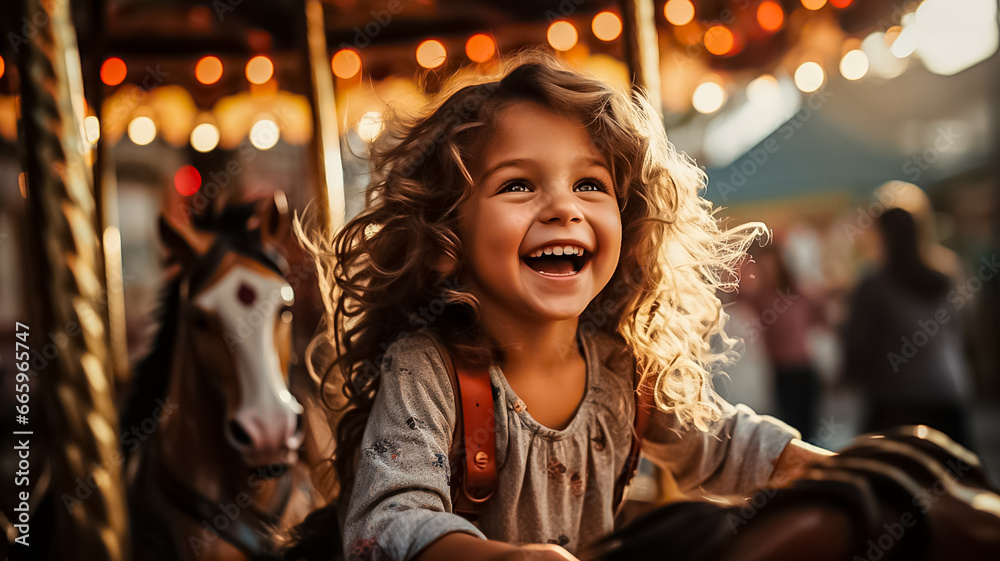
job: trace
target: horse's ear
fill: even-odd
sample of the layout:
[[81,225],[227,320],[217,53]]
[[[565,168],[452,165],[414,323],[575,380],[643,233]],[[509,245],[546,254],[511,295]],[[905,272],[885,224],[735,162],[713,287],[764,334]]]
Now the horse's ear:
[[195,258],[204,254],[210,249],[213,241],[210,234],[199,232],[189,224],[179,221],[162,214],[159,219],[159,230],[161,239],[166,247],[168,254],[168,262],[188,263]]
[[261,229],[261,240],[266,244],[279,247],[290,231],[291,220],[288,210],[287,200],[283,191],[277,190],[272,198],[263,200],[258,206],[256,215]]

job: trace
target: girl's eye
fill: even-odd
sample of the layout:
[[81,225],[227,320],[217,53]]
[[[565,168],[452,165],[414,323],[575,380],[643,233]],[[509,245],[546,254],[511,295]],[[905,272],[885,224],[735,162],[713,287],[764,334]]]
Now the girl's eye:
[[512,180],[504,183],[499,189],[498,193],[517,192],[530,192],[531,190],[527,184],[524,180]]
[[577,190],[587,192],[605,192],[609,191],[609,187],[603,181],[593,178],[588,178],[577,184]]

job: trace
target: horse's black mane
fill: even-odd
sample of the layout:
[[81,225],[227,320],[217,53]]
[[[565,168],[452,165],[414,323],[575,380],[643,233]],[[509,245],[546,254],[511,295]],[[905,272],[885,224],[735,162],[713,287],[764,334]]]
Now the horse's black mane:
[[[136,450],[135,438],[144,441],[149,435],[143,435],[142,423],[147,419],[158,422],[155,414],[166,396],[179,316],[181,278],[185,275],[183,271],[164,285],[157,313],[159,327],[151,352],[135,366],[131,394],[122,409],[120,420],[123,453],[127,457]],[[210,271],[215,269],[218,260],[227,252],[234,251],[256,259],[281,274],[281,268],[275,256],[265,251],[260,234],[260,228],[247,229],[247,222],[255,213],[257,207],[253,202],[225,206],[220,213],[211,208],[192,217],[191,223],[197,229],[215,234],[216,241],[213,247],[195,267]]]

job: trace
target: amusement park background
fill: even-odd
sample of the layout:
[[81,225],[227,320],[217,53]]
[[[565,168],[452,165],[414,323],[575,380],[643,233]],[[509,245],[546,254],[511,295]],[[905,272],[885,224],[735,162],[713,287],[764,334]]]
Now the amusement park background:
[[[937,240],[960,258],[964,308],[945,310],[963,322],[971,445],[1000,481],[1000,279],[992,268],[1000,248],[1000,65],[996,0],[657,0],[650,2],[558,0],[495,2],[455,0],[307,0],[248,2],[237,0],[94,0],[72,3],[82,66],[83,99],[78,105],[95,175],[96,209],[110,289],[102,305],[109,326],[110,376],[117,400],[127,390],[131,368],[149,349],[164,270],[156,220],[161,213],[183,220],[190,209],[201,210],[218,198],[249,200],[284,191],[292,211],[351,216],[363,206],[368,144],[380,134],[386,107],[405,112],[422,106],[452,73],[488,71],[503,54],[538,46],[625,89],[636,72],[636,49],[646,56],[640,80],[658,100],[672,143],[705,167],[709,180],[705,194],[728,222],[766,221],[795,286],[821,304],[820,319],[806,326],[810,357],[819,375],[821,401],[812,414],[813,442],[835,450],[859,433],[865,395],[845,377],[843,334],[852,288],[878,262],[877,218],[889,201],[874,190],[892,179],[917,184],[930,200]],[[17,462],[12,450],[15,322],[31,322],[41,290],[27,273],[44,257],[27,250],[30,231],[17,124],[24,76],[16,56],[50,20],[17,20],[5,14],[0,57],[0,357],[2,364],[0,470],[3,474],[0,511],[9,512],[15,497],[7,481]],[[752,306],[738,296],[726,295],[730,332],[745,339],[744,356],[716,383],[724,396],[776,415],[778,406],[766,333],[796,301],[781,302],[781,286],[772,306]],[[292,240],[287,241],[295,299],[293,368],[301,372],[305,348],[316,329],[322,306],[312,266]],[[52,326],[33,330],[36,362],[59,361],[63,328]],[[924,339],[914,325],[915,348]]]

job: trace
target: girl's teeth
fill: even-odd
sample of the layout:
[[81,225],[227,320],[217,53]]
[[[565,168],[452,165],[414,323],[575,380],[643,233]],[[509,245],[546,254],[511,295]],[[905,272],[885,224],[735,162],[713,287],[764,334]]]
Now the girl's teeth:
[[550,247],[537,250],[531,253],[528,257],[535,258],[545,255],[554,255],[558,256],[563,255],[573,255],[575,256],[584,254],[584,249],[574,246],[560,246],[556,247]]

